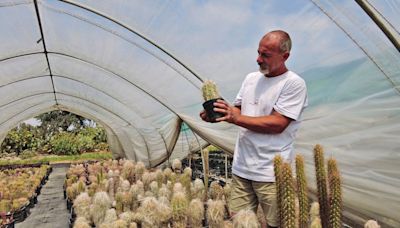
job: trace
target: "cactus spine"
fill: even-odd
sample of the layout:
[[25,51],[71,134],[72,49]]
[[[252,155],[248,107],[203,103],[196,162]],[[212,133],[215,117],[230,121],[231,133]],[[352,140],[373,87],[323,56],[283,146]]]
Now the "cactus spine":
[[220,98],[220,96],[217,89],[215,82],[214,82],[210,80],[205,80],[202,87],[202,92],[204,100],[205,101],[207,101],[213,99]]
[[337,164],[335,159],[332,158],[328,160],[328,175],[330,195],[329,200],[329,227],[332,228],[338,228],[342,227],[342,200],[341,183],[341,179],[340,174],[338,170]]
[[306,228],[308,227],[309,217],[309,203],[307,193],[307,183],[304,168],[304,160],[303,156],[299,155],[296,155],[296,172],[297,190],[299,202],[299,228]]
[[326,174],[324,166],[324,154],[323,149],[321,145],[317,144],[314,148],[314,158],[316,174],[317,187],[318,191],[317,192],[320,208],[320,215],[322,222],[322,226],[324,227],[328,227],[328,220],[329,216],[328,211],[329,206],[328,205],[328,200],[327,183]]

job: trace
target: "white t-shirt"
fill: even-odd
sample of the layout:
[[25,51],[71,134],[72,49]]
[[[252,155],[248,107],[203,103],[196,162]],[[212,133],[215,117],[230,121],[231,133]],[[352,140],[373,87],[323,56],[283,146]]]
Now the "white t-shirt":
[[235,149],[232,169],[232,173],[243,178],[256,181],[269,182],[275,182],[273,163],[273,159],[276,154],[281,154],[284,160],[289,162],[293,161],[294,154],[293,149],[293,142],[301,120],[301,115],[303,110],[307,105],[307,91],[305,81],[294,72],[288,71],[281,75],[269,78],[258,72],[251,73],[246,77],[238,94],[234,102],[234,106],[241,106],[241,114],[254,117],[270,115],[274,110],[287,117],[293,119],[285,130],[279,134],[271,134],[259,133],[240,127]]

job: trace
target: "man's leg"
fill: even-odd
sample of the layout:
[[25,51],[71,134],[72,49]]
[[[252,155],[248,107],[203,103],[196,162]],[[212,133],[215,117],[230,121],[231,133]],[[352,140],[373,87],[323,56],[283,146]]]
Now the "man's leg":
[[231,195],[229,201],[229,208],[231,212],[231,216],[232,216],[238,212],[243,209],[251,209],[256,212],[256,211],[258,204],[257,196],[256,196],[252,186],[252,181],[233,175],[232,178],[232,190]]
[[276,227],[278,227],[277,204],[276,193],[276,190],[275,183],[265,182],[253,182],[253,187],[255,192],[263,210],[265,218],[267,222],[269,228]]

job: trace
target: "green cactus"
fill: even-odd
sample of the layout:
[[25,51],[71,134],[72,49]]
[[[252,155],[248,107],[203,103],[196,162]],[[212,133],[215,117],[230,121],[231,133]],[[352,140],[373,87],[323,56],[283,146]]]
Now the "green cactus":
[[338,228],[342,227],[342,201],[341,180],[340,173],[339,173],[336,161],[336,160],[332,158],[328,160],[328,175],[330,195],[329,200],[329,228]]
[[281,167],[281,170],[280,177],[282,180],[280,187],[281,195],[281,208],[280,210],[282,214],[282,228],[294,228],[296,224],[296,215],[295,204],[296,194],[294,186],[294,180],[293,180],[291,167],[289,163],[283,163]]
[[321,145],[317,144],[314,148],[314,158],[316,174],[317,188],[317,192],[320,208],[320,217],[322,221],[322,226],[324,227],[328,227],[328,221],[329,215],[328,208],[329,210],[328,202],[327,181],[326,174],[324,166],[324,153],[323,149]]
[[309,219],[309,203],[307,193],[307,183],[304,168],[304,160],[303,156],[299,155],[296,155],[296,173],[297,187],[297,191],[299,202],[299,228],[306,228],[308,227]]
[[281,176],[280,177],[282,162],[282,158],[280,155],[276,155],[274,158],[274,165],[275,181],[277,196],[277,212],[278,220],[280,225],[278,226],[282,227],[282,225],[283,217],[281,211],[282,205],[281,201],[282,202],[281,198],[282,198],[280,187],[282,183]]
[[202,90],[204,101],[207,101],[213,99],[220,98],[220,96],[217,89],[216,83],[210,80],[205,80],[202,87]]

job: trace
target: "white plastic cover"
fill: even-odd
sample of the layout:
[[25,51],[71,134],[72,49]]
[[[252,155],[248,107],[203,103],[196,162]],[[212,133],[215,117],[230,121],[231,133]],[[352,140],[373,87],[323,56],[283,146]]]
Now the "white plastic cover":
[[[222,95],[228,102],[233,100],[246,74],[257,70],[256,59],[258,41],[268,30],[281,29],[288,31],[293,39],[293,47],[288,66],[306,80],[309,92],[310,105],[305,112],[303,123],[296,142],[296,151],[306,157],[309,180],[313,177],[312,147],[322,143],[328,155],[337,158],[343,178],[345,206],[349,211],[354,211],[392,227],[400,227],[400,156],[399,152],[400,128],[400,53],[355,1],[306,0],[236,1],[219,1],[103,0],[92,1],[86,0],[5,0],[0,2],[0,140],[20,122],[44,112],[57,109],[67,110],[95,120],[105,126],[111,148],[115,156],[144,161],[149,166],[155,166],[169,159],[181,158],[209,142],[220,147],[229,153],[233,152],[237,128],[226,123],[212,124],[202,122],[198,116],[203,101],[199,90],[204,79],[215,80]],[[389,23],[398,38],[400,2],[393,0],[370,0],[370,2]],[[181,130],[182,121],[186,124]]]

